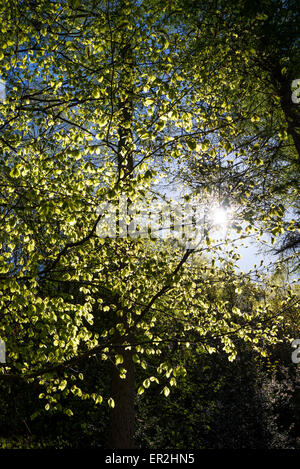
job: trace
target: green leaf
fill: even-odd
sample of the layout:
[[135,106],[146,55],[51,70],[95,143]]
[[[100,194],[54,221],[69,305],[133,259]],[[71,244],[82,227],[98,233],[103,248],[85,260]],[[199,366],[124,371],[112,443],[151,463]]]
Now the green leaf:
[[108,400],[108,404],[110,408],[114,408],[115,406],[115,402],[113,398],[109,398]]
[[93,92],[93,96],[95,99],[99,99],[101,95],[100,90],[98,89],[94,89]]
[[67,385],[67,382],[68,381],[64,380],[59,384],[58,389],[63,390],[65,389]]
[[116,365],[122,364],[124,360],[122,355],[121,354],[117,354],[119,355],[116,355],[115,360]]
[[150,384],[150,379],[148,378],[144,380],[143,383],[144,388],[149,388]]

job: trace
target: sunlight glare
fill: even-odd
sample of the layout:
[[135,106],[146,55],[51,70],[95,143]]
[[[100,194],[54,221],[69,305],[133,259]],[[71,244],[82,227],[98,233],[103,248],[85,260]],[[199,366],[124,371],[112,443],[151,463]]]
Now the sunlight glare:
[[224,208],[220,207],[219,207],[212,209],[211,219],[212,217],[212,222],[217,225],[223,225],[227,224],[228,220],[227,212]]

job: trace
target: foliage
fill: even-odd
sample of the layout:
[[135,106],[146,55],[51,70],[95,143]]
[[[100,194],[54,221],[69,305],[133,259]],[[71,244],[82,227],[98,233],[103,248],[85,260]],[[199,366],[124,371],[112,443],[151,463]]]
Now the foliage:
[[[240,235],[243,221],[249,223],[246,230],[260,236],[266,228],[274,237],[297,228],[296,221],[282,219],[289,203],[296,206],[294,194],[288,188],[293,168],[298,164],[291,145],[296,126],[287,129],[281,111],[275,103],[270,116],[265,105],[259,105],[253,121],[253,99],[240,103],[238,92],[241,79],[245,81],[245,94],[258,96],[247,69],[244,75],[236,75],[236,66],[252,64],[251,56],[258,57],[261,19],[257,18],[247,33],[255,32],[250,42],[240,38],[229,48],[235,30],[224,36],[224,27],[235,11],[225,10],[219,31],[220,10],[211,18],[200,11],[201,29],[193,4],[185,6],[178,1],[175,10],[172,2],[122,0],[107,2],[55,1],[29,2],[10,0],[1,4],[0,76],[7,82],[7,98],[0,106],[0,213],[3,229],[0,234],[0,337],[5,341],[8,354],[0,376],[0,382],[38,387],[39,404],[35,392],[31,407],[36,418],[42,408],[55,420],[55,415],[73,416],[81,401],[90,409],[103,403],[110,416],[133,412],[133,398],[121,399],[136,388],[138,397],[157,383],[164,399],[186,370],[179,354],[170,361],[167,352],[171,346],[187,349],[192,345],[199,354],[224,350],[231,362],[235,359],[240,341],[252,344],[252,350],[264,354],[267,347],[278,342],[285,313],[297,303],[295,290],[286,287],[279,298],[278,286],[269,284],[270,293],[265,294],[249,275],[241,276],[236,272],[237,254],[225,250],[226,240],[220,244],[213,242],[209,226],[204,226],[204,234],[199,247],[190,249],[172,241],[158,242],[153,238],[102,238],[98,228],[104,218],[99,207],[108,202],[116,208],[122,194],[131,205],[140,198],[149,199],[161,164],[179,166],[181,161],[192,162],[205,180],[199,185],[210,195],[218,191],[239,205],[240,222],[235,229]],[[88,377],[89,364],[96,361],[101,376],[91,382]],[[274,157],[274,147],[287,150],[284,162]],[[274,191],[275,180],[281,170],[283,192]],[[266,170],[270,173],[266,191],[260,192]],[[110,389],[106,378],[118,373]],[[242,27],[247,21],[244,12],[239,11]],[[237,51],[240,58],[237,63],[229,53]],[[232,152],[236,157],[237,165],[227,159]],[[224,176],[223,187],[214,178]],[[277,198],[284,193],[285,207]],[[146,373],[142,382],[138,382],[139,373]],[[64,440],[48,443],[63,446]],[[214,26],[215,42],[209,37]],[[254,60],[253,71],[261,70]],[[275,124],[266,132],[269,120]],[[262,129],[257,128],[262,115]],[[265,69],[263,79],[270,77]]]

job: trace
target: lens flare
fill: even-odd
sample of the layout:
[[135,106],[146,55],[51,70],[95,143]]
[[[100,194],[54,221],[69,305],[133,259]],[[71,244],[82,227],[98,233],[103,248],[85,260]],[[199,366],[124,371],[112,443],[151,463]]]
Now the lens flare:
[[211,213],[211,217],[213,224],[218,225],[226,225],[228,222],[228,216],[227,212],[224,208],[218,207],[216,208],[214,208]]

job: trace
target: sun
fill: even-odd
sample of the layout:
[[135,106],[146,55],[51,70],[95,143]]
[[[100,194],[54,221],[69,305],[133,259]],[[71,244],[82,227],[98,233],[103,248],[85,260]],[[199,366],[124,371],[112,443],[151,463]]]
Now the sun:
[[214,225],[220,225],[225,226],[228,222],[228,215],[227,210],[221,207],[216,207],[212,209],[211,214],[211,219]]

